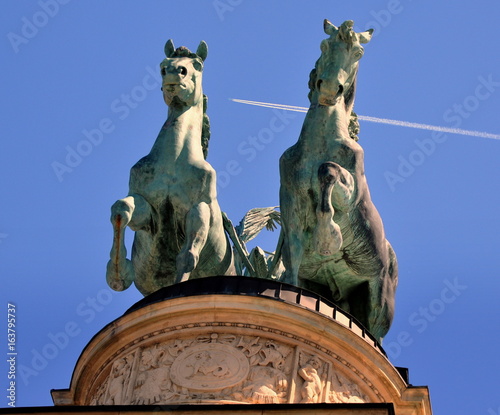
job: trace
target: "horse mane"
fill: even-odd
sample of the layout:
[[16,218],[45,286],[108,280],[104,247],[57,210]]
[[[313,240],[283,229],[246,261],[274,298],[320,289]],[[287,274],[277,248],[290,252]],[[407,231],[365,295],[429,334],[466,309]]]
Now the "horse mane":
[[193,52],[191,52],[191,50],[184,46],[180,46],[168,57],[172,58],[179,57],[198,58],[203,62],[203,60],[200,56]]
[[354,22],[352,21],[344,21],[339,28],[337,35],[344,43],[346,43],[348,48],[352,47],[358,40],[357,36],[353,29]]
[[203,98],[203,119],[201,139],[201,144],[205,160],[208,155],[208,150],[209,142],[211,134],[210,129],[210,121],[208,116],[206,112],[207,110],[208,97],[204,93]]

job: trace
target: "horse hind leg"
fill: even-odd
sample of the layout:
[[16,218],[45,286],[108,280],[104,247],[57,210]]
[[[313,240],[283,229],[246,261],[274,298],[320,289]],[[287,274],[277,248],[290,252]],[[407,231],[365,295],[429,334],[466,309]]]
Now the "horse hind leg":
[[368,317],[368,322],[367,327],[370,331],[377,339],[381,344],[384,337],[388,332],[394,316],[394,299],[396,285],[392,279],[393,276],[386,272],[382,276],[382,280],[375,280],[371,281],[370,288],[371,297],[369,301],[370,307]]
[[177,256],[176,260],[177,278],[177,282],[182,282],[187,281],[190,277],[191,273],[196,267],[198,263],[200,253],[204,246],[207,240],[211,218],[211,214],[209,206],[205,202],[201,202],[190,209],[186,216],[186,239],[183,248]]
[[339,166],[332,162],[322,163],[318,170],[318,178],[320,186],[320,198],[316,210],[317,223],[315,229],[313,239],[316,252],[323,256],[331,256],[339,251],[343,242],[342,234],[339,225],[333,221],[335,211],[331,201],[333,189],[338,180],[339,174]]
[[388,253],[388,258],[387,263],[382,272],[380,282],[374,285],[372,303],[374,304],[369,319],[369,325],[373,327],[374,335],[379,338],[380,343],[388,331],[392,322],[394,316],[395,302],[395,293],[398,281],[398,268],[397,259],[390,243],[386,241]]

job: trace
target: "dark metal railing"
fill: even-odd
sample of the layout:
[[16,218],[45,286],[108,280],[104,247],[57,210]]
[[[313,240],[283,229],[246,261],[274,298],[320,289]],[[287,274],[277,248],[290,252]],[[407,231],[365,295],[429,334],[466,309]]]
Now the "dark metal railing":
[[313,311],[333,320],[346,327],[366,341],[381,353],[386,356],[385,352],[382,347],[372,334],[354,317],[332,302],[313,292],[290,284],[271,280],[239,276],[216,276],[191,280],[163,288],[139,301],[126,311],[127,314],[151,304],[170,299],[191,296],[216,294],[235,295],[241,295],[270,298],[288,303],[297,305]]

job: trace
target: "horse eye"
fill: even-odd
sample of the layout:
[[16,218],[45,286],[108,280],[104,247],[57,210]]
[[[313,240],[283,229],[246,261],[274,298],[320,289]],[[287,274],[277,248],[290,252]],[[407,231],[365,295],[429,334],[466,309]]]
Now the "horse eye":
[[196,60],[193,61],[193,66],[196,71],[201,71],[203,67],[203,65],[199,62]]
[[356,59],[360,59],[363,55],[364,54],[364,50],[362,49],[358,49],[354,54],[354,58]]

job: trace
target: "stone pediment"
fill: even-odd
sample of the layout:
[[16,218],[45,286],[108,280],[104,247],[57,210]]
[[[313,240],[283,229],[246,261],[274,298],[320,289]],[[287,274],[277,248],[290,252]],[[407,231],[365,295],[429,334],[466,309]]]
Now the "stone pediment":
[[128,405],[273,404],[329,403],[336,404],[372,404],[393,402],[398,414],[431,414],[427,389],[410,387],[390,363],[378,343],[351,316],[308,291],[277,282],[240,277],[214,277],[201,280],[194,280],[164,289],[140,301],[125,314],[101,330],[86,347],[76,365],[69,389],[52,391],[55,405]]

